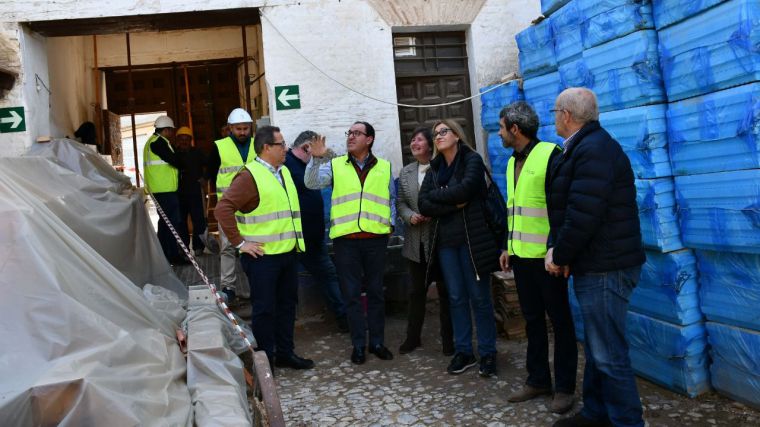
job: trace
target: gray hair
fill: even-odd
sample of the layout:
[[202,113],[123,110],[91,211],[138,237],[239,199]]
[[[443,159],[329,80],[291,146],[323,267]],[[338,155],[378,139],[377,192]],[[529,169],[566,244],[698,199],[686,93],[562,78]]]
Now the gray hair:
[[301,132],[295,140],[292,145],[294,147],[298,147],[305,143],[310,141],[317,137],[319,135],[315,132],[310,130],[306,130],[306,131]]
[[534,109],[525,101],[518,101],[507,106],[502,109],[499,115],[500,119],[504,119],[507,129],[513,125],[517,125],[523,135],[530,139],[536,139],[539,126],[539,119]]
[[596,96],[593,91],[586,88],[578,87],[573,87],[565,90],[558,96],[556,103],[556,108],[567,111],[575,122],[583,124],[593,121],[597,121],[599,117],[598,105]]

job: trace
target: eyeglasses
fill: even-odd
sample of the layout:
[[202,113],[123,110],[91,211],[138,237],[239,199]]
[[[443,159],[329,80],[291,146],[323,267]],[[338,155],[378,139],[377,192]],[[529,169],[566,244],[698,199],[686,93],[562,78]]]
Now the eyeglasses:
[[277,142],[268,143],[265,145],[276,146],[281,146],[282,148],[286,148],[287,144],[285,141],[281,141],[283,142],[275,143]]
[[565,109],[550,109],[550,112],[554,113],[562,111],[568,111]]
[[449,132],[453,132],[453,130],[449,128],[441,128],[440,130],[433,133],[433,136],[434,138],[440,136],[446,136]]
[[361,135],[368,136],[368,134],[367,133],[356,130],[353,131],[349,130],[350,131],[346,131],[345,134],[348,138],[349,137],[353,135],[354,137],[358,137]]

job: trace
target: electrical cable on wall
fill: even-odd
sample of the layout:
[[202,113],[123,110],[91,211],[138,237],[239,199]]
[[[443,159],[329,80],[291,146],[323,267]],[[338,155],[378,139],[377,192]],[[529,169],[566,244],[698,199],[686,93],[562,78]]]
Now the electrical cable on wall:
[[316,70],[330,80],[348,90],[364,97],[381,103],[400,107],[417,108],[434,108],[452,105],[465,102],[494,90],[510,82],[508,81],[502,82],[484,91],[466,98],[454,101],[438,104],[418,105],[398,103],[377,98],[357,90],[345,84],[329,75],[305,56],[298,48],[291,43],[264,13],[263,7],[258,9],[261,17],[265,19],[269,24],[292,49]]

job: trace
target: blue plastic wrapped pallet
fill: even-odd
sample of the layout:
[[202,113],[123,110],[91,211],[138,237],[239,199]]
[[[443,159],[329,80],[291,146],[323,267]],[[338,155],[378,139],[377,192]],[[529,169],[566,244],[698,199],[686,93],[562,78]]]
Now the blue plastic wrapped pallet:
[[717,323],[707,322],[708,339],[711,346],[711,352],[712,364],[710,368],[712,376],[712,385],[720,393],[728,396],[735,400],[745,403],[756,408],[760,408],[760,332],[746,329],[737,328]]
[[691,324],[702,320],[703,316],[700,310],[698,277],[695,257],[691,250],[681,250],[663,254],[650,251],[646,253],[646,262],[643,266],[640,280],[633,292],[630,299],[630,310],[664,321],[683,326]]
[[680,237],[680,233],[674,189],[673,179],[668,177],[649,180],[639,179],[635,181],[637,192],[637,200],[643,244],[645,248],[667,252],[678,250],[684,247]]
[[569,303],[573,320],[575,330],[576,338],[579,342],[584,342],[585,337],[584,330],[582,314],[581,314],[579,302],[578,301],[574,289],[572,276],[568,282],[568,291]]
[[657,50],[658,40],[656,31],[651,30],[644,30],[635,32],[626,36],[583,51],[583,64],[589,71],[593,77],[593,84],[590,89],[594,90],[597,97],[600,111],[610,111],[664,102],[665,98]]
[[694,323],[688,326],[675,325],[629,311],[627,317],[627,336],[629,343],[629,351],[632,367],[637,374],[674,391],[694,397],[710,390],[710,378],[708,369],[707,340],[706,330],[703,322]]
[[560,81],[563,88],[576,87],[580,87],[593,88],[594,84],[594,76],[588,68],[583,58],[579,58],[559,66]]
[[487,150],[489,159],[494,159],[501,156],[505,155],[505,149],[502,144],[502,140],[497,131],[489,132],[487,140]]
[[556,127],[553,125],[548,125],[539,127],[537,135],[540,141],[551,142],[561,146],[564,140],[564,139],[557,134]]
[[619,143],[631,161],[632,167],[637,178],[650,179],[671,176],[671,166],[667,149],[668,140],[667,135],[666,104],[654,105],[607,112],[600,114],[600,121],[602,125]]
[[484,87],[480,89],[481,97],[481,123],[483,128],[490,132],[499,130],[499,114],[502,108],[516,101],[523,99],[522,92],[519,87],[518,81],[514,80],[504,84],[495,85]]
[[709,320],[726,324],[760,331],[760,270],[760,255],[725,252],[696,251],[700,276],[700,301],[701,309],[705,316]]
[[760,3],[755,0],[732,0],[716,6],[680,23],[659,31],[661,61],[664,83],[668,98],[671,102],[728,88],[760,80],[760,53],[756,47],[760,39]]
[[571,0],[541,0],[541,10],[543,15],[547,17],[569,2]]
[[673,24],[678,23],[700,12],[713,6],[729,0],[652,0],[655,25],[658,30]]
[[654,28],[651,0],[576,0],[583,20],[581,26],[583,48],[588,49],[637,31]]
[[746,253],[760,254],[760,169],[747,170],[675,177],[676,195],[679,207],[682,239],[689,248]]
[[581,35],[581,28],[582,18],[577,0],[573,0],[568,3],[557,11],[552,17],[551,23],[553,30],[555,55],[558,65],[561,65],[581,57],[583,49],[583,43]]
[[557,97],[563,89],[558,72],[548,74],[523,81],[523,88],[525,100],[534,108],[539,118],[539,125],[545,126],[554,124],[554,113],[550,111],[554,106]]
[[557,63],[554,52],[554,44],[553,33],[551,23],[551,18],[549,18],[527,28],[515,36],[516,41],[519,49],[519,60],[520,72],[524,78],[529,78],[552,72],[557,70]]
[[753,83],[670,104],[668,108],[668,133],[670,157],[674,175],[687,175],[745,169],[760,168],[760,83]]

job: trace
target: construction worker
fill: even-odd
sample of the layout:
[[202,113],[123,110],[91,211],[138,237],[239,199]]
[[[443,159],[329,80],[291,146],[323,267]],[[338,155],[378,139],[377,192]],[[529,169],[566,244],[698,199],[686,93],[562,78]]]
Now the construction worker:
[[[209,177],[215,179],[217,200],[220,201],[233,179],[243,166],[253,161],[256,157],[251,136],[252,132],[253,120],[249,113],[241,108],[236,108],[228,115],[228,132],[225,138],[215,141],[209,159]],[[231,245],[224,231],[220,228],[221,249],[220,266],[221,277],[220,286],[229,303],[234,302],[238,291],[245,297],[243,290],[238,290],[236,286],[237,279],[236,270],[237,260],[235,247]]]
[[251,291],[252,316],[252,328],[258,347],[266,352],[271,364],[298,369],[311,369],[314,365],[313,361],[295,355],[293,338],[298,289],[297,254],[305,251],[298,193],[288,168],[283,166],[288,148],[278,127],[263,126],[256,133],[254,147],[258,157],[241,169],[231,182],[225,195],[217,204],[215,212],[220,228],[228,238],[232,246],[240,251],[241,263],[246,274]]
[[[148,191],[153,194],[158,204],[176,230],[181,226],[181,220],[177,190],[178,190],[179,164],[170,140],[173,136],[175,127],[172,119],[167,116],[159,116],[154,123],[155,131],[144,145],[143,156],[143,166],[145,186]],[[158,223],[157,235],[165,256],[171,264],[187,264],[187,259],[181,255],[176,241],[162,217]]]

